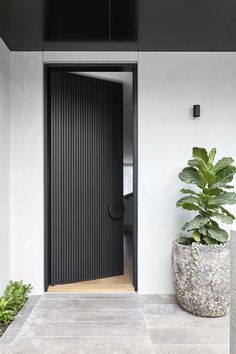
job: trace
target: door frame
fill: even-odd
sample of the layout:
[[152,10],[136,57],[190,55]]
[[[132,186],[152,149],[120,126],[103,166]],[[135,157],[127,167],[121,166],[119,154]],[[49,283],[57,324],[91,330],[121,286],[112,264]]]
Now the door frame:
[[56,68],[66,71],[80,72],[93,71],[99,71],[104,72],[108,71],[123,72],[125,71],[132,72],[133,86],[133,161],[134,165],[133,172],[133,190],[134,196],[133,201],[134,205],[133,212],[133,283],[135,291],[138,291],[138,107],[138,83],[137,76],[138,68],[137,63],[104,63],[100,64],[94,63],[72,63],[52,63],[48,64],[44,64],[44,145],[43,143],[44,149],[44,291],[47,291],[50,281],[51,270],[50,255],[51,251],[50,234],[49,230],[51,226],[50,221],[49,209],[50,201],[49,185],[50,181],[50,160],[48,152],[49,147],[50,129],[49,125],[50,109],[49,95],[50,91],[50,73],[51,69]]

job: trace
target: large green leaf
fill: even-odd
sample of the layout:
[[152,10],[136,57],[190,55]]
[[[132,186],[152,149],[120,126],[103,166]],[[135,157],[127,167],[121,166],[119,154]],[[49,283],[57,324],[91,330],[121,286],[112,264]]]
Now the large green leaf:
[[224,230],[220,228],[208,227],[208,232],[210,237],[220,242],[224,243],[228,241],[229,237],[228,233]]
[[219,205],[212,205],[214,204],[210,205],[208,203],[207,208],[207,210],[211,210],[213,212],[218,209],[219,209]]
[[199,229],[206,225],[208,223],[209,219],[205,217],[198,215],[192,220],[188,222],[183,226],[183,230],[185,230],[190,231],[195,229]]
[[184,203],[194,203],[199,204],[199,198],[195,196],[187,196],[185,197],[184,197],[178,200],[176,204],[177,207],[181,207]]
[[204,236],[203,239],[207,245],[210,245],[217,244],[217,241],[212,238],[211,238],[208,236]]
[[206,150],[207,149],[197,147],[193,147],[192,153],[193,157],[198,158],[199,158],[206,163],[208,163],[208,154]]
[[[182,198],[177,201],[176,206],[178,207],[182,207],[183,209],[190,210],[199,211],[203,209],[199,206],[198,206],[201,202],[199,198],[195,196],[190,195]],[[194,204],[195,203],[197,204]]]
[[195,159],[190,159],[192,160],[188,160],[188,164],[189,166],[198,168],[199,166],[199,162]]
[[186,183],[195,184],[199,186],[201,185],[201,180],[198,172],[195,168],[191,167],[187,167],[182,170],[182,171],[179,175],[180,180]]
[[198,230],[201,234],[202,234],[206,236],[207,235],[207,231],[205,227],[203,227]]
[[230,165],[216,173],[216,182],[214,185],[214,187],[225,187],[227,184],[228,183],[232,181],[235,173],[236,173],[236,169],[234,166]]
[[[211,223],[214,228],[219,228],[219,226],[217,222],[211,219]],[[207,225],[210,226],[212,225]]]
[[195,158],[198,160],[198,166],[199,172],[200,172],[204,173],[207,169],[207,166],[204,161],[199,158]]
[[196,242],[200,242],[201,240],[201,233],[200,235],[199,231],[195,230],[193,233],[193,237]]
[[232,219],[235,220],[235,216],[226,209],[224,207],[220,206],[221,211]]
[[234,192],[224,192],[219,195],[213,197],[209,202],[209,204],[218,205],[220,205],[218,206],[228,204],[231,205],[236,204],[236,193]]
[[224,214],[220,213],[215,213],[214,216],[222,222],[227,224],[231,224],[233,223],[233,219],[230,217]]
[[205,190],[205,194],[206,194],[210,196],[215,196],[221,194],[223,191],[223,189],[217,188],[209,188],[211,189],[207,189]]
[[232,164],[235,161],[230,157],[224,157],[218,161],[214,167],[214,173],[218,173],[217,172]]
[[216,148],[213,148],[209,153],[209,162],[211,165],[214,161],[216,153]]
[[192,203],[185,203],[181,205],[182,208],[186,210],[201,211],[202,209],[202,208]]
[[208,171],[214,173],[213,168],[213,164],[209,163],[207,163],[206,168]]
[[199,196],[199,193],[197,193],[190,189],[181,189],[180,191],[185,194],[190,194],[194,195]]
[[206,171],[203,172],[203,177],[206,181],[208,184],[212,185],[216,182],[216,178],[215,174],[211,173],[211,172],[206,170]]

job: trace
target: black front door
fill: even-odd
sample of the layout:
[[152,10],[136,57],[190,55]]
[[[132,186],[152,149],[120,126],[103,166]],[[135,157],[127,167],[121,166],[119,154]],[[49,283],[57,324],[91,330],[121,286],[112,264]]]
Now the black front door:
[[50,137],[49,158],[49,172],[50,205],[49,209],[50,231],[50,257],[51,261],[50,284],[56,284],[81,281],[123,274],[123,221],[122,217],[123,175],[123,84],[67,72],[52,68],[50,78],[50,98],[49,106],[50,116],[49,133]]

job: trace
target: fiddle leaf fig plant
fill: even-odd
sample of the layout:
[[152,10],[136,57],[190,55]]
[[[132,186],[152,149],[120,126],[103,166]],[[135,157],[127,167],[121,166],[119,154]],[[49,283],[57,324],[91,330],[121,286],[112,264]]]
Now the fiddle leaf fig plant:
[[183,169],[179,175],[180,180],[186,183],[194,185],[198,188],[194,190],[190,189],[180,189],[185,196],[178,200],[176,206],[184,209],[197,212],[197,215],[191,220],[185,223],[181,230],[190,232],[189,236],[181,233],[178,238],[179,243],[188,244],[195,242],[207,245],[220,244],[224,244],[230,239],[227,231],[221,228],[218,223],[232,224],[236,217],[223,206],[228,205],[236,204],[236,192],[229,191],[235,187],[229,183],[231,183],[236,172],[236,168],[233,164],[234,160],[230,157],[224,157],[215,163],[216,149],[214,148],[208,153],[205,148],[194,147],[192,151],[192,158],[188,162],[188,166]]

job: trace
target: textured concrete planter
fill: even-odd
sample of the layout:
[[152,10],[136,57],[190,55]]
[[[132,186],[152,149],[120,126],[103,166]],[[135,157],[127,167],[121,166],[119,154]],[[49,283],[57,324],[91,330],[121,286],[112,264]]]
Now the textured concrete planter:
[[172,260],[174,284],[176,290],[177,300],[182,307],[189,312],[195,315],[206,317],[216,317],[225,315],[228,312],[230,304],[230,249],[229,244],[222,246],[207,246],[194,244],[191,246],[180,245],[174,241],[172,251]]

